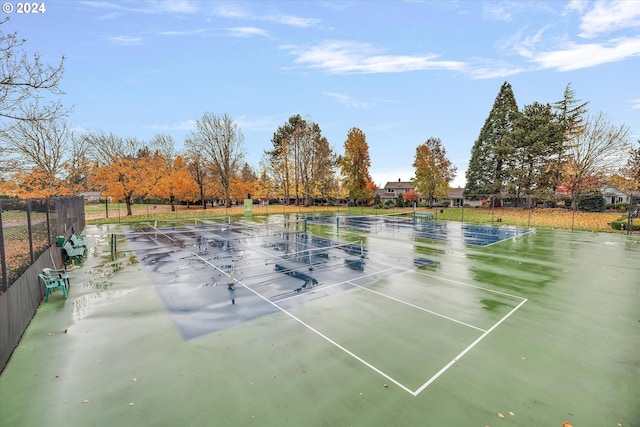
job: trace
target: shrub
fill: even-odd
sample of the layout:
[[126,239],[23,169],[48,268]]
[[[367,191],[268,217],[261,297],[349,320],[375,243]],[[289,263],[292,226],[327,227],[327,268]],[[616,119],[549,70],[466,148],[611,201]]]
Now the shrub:
[[600,192],[595,193],[582,195],[577,199],[576,205],[577,209],[581,211],[592,212],[603,212],[605,209],[605,200],[603,196]]
[[[629,224],[628,217],[624,216],[623,216],[614,221],[611,222],[611,228],[614,230],[626,230],[629,228]],[[632,222],[632,231],[640,231],[640,221],[636,220]]]

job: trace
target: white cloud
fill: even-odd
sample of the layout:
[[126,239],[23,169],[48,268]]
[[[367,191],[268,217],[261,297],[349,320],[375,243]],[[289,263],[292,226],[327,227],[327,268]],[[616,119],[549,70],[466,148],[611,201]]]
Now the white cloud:
[[176,13],[192,13],[197,12],[198,8],[195,2],[188,0],[164,0],[160,1],[157,7],[159,11],[165,12]]
[[585,38],[592,38],[601,34],[623,29],[640,26],[640,2],[633,0],[627,0],[607,1],[599,0],[592,9],[585,13],[581,18],[580,28],[582,31],[579,35]]
[[229,34],[233,37],[243,37],[262,36],[266,36],[268,35],[267,31],[258,28],[252,27],[234,27],[228,29]]
[[[489,63],[485,65],[476,65],[468,67],[468,71],[473,79],[480,79],[503,78],[518,74],[527,71],[525,67],[499,62]],[[486,61],[482,61],[482,63],[486,63]]]
[[524,35],[526,28],[522,29],[512,36],[502,41],[497,44],[500,49],[516,54],[525,58],[530,58],[534,56],[536,51],[539,49],[539,45],[544,41],[543,36],[550,26],[545,26],[537,31],[535,34],[527,36]]
[[155,124],[148,127],[151,129],[157,131],[185,131],[194,130],[196,125],[196,120],[188,120],[177,123],[171,124],[159,124],[161,125]]
[[88,6],[98,9],[108,9],[130,13],[154,14],[169,13],[193,13],[198,11],[198,3],[191,0],[156,0],[143,2],[137,1],[122,1],[118,2],[98,1],[83,1],[82,4]]
[[328,96],[337,100],[345,106],[345,107],[349,108],[364,109],[368,109],[369,105],[365,102],[357,101],[350,97],[346,95],[338,93],[332,92],[324,92],[324,95]]
[[111,36],[106,38],[108,41],[114,44],[121,45],[137,45],[141,44],[143,40],[141,37],[123,36]]
[[508,22],[512,21],[513,17],[511,13],[508,9],[504,4],[499,4],[494,2],[484,3],[483,12],[485,16],[493,20]]
[[260,132],[269,131],[271,132],[279,126],[281,126],[287,119],[287,117],[277,117],[269,116],[261,118],[249,120],[246,116],[240,116],[236,121],[238,125],[242,130],[244,132]]
[[317,25],[320,21],[314,18],[307,18],[289,15],[260,14],[252,12],[245,8],[237,4],[223,3],[225,4],[218,4],[212,11],[214,15],[225,18],[234,19],[245,19],[257,21],[263,21],[272,22],[285,25],[303,28],[309,27]]
[[171,36],[190,36],[201,35],[209,33],[210,30],[203,28],[199,28],[201,29],[187,30],[174,30],[164,31],[159,33],[160,35]]
[[533,62],[546,69],[556,69],[559,71],[568,71],[595,66],[607,63],[621,60],[640,55],[640,37],[634,38],[624,38],[612,40],[607,43],[600,43],[580,44],[572,42],[568,43],[560,49],[540,53],[531,58]]
[[314,26],[320,23],[320,20],[313,18],[306,18],[287,15],[274,15],[272,16],[268,16],[264,18],[265,20],[282,24],[296,27],[305,28]]
[[290,48],[292,54],[296,57],[295,62],[302,65],[307,65],[313,68],[321,69],[332,74],[361,73],[393,73],[426,70],[451,70],[462,71],[466,65],[462,62],[437,60],[438,55],[433,54],[417,55],[381,55],[379,50],[369,45],[364,43],[337,41],[329,41],[307,48]]
[[632,109],[640,109],[640,98],[636,99],[633,99],[628,101]]

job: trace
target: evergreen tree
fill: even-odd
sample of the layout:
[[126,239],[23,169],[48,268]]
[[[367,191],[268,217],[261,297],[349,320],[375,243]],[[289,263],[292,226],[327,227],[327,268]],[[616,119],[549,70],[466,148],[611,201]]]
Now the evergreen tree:
[[480,133],[472,148],[470,161],[466,174],[466,184],[464,192],[464,198],[477,199],[499,193],[503,190],[505,178],[505,171],[509,157],[513,151],[511,134],[519,112],[511,86],[508,82],[504,82]]
[[524,107],[522,113],[517,119],[512,136],[513,153],[508,163],[507,174],[508,178],[506,190],[517,198],[530,195],[534,192],[538,194],[551,192],[549,185],[552,180],[548,173],[549,165],[554,155],[558,150],[558,145],[562,145],[562,127],[553,112],[550,104],[543,105],[535,102]]
[[562,143],[558,145],[552,159],[549,163],[546,173],[550,177],[549,184],[552,188],[554,192],[563,180],[563,171],[567,162],[567,158],[570,146],[574,140],[580,137],[585,127],[585,116],[588,111],[587,106],[589,102],[583,102],[576,98],[575,92],[571,87],[571,82],[566,87],[563,95],[563,99],[553,104],[553,108],[557,114],[560,123],[563,136]]

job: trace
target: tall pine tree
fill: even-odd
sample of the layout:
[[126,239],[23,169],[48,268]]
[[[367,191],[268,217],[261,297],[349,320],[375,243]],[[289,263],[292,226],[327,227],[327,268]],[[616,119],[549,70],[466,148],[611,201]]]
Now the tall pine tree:
[[466,184],[463,197],[471,199],[478,199],[498,194],[504,189],[506,172],[508,160],[513,151],[511,134],[514,128],[515,122],[520,114],[516,102],[511,86],[508,82],[504,82],[480,133],[472,148],[470,161],[466,174]]
[[563,180],[563,171],[568,161],[568,154],[570,146],[576,138],[579,138],[583,131],[585,126],[584,119],[588,111],[587,106],[589,102],[583,102],[576,98],[575,92],[569,83],[566,87],[563,95],[563,99],[553,104],[553,108],[558,116],[563,135],[562,139],[562,143],[558,145],[548,166],[547,174],[550,178],[550,185],[555,192]]
[[551,105],[534,102],[533,104],[525,106],[515,125],[513,136],[513,150],[507,171],[507,185],[506,190],[518,199],[523,196],[532,196],[534,191],[538,197],[551,191],[549,184],[552,178],[548,172],[549,165],[562,142],[562,129],[557,118],[553,113]]

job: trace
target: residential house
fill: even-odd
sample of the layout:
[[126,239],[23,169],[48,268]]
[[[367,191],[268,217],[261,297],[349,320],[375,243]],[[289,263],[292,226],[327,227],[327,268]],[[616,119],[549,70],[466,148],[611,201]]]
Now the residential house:
[[464,188],[458,187],[459,188],[454,188],[449,191],[448,195],[451,201],[449,206],[454,207],[464,207],[462,206],[477,207],[482,206],[482,200],[468,200],[463,197]]
[[[409,191],[415,191],[415,186],[413,182],[409,181],[403,181],[399,178],[398,181],[393,181],[389,182],[381,189],[376,190],[375,194],[380,196],[380,200],[382,204],[389,200],[396,201],[398,196]],[[468,200],[463,197],[464,188],[459,187],[450,190],[448,194],[450,201],[449,207],[459,207],[466,206],[475,207],[483,205],[481,200]],[[434,202],[436,206],[441,205],[440,201],[436,200]]]
[[374,196],[378,195],[382,204],[384,204],[389,200],[396,201],[398,196],[416,188],[413,183],[409,181],[402,181],[399,178],[397,182],[393,181],[387,182],[383,189],[376,189]]
[[601,190],[603,195],[605,199],[605,204],[614,204],[624,202],[630,202],[630,199],[629,195],[624,193],[613,187],[606,187]]

